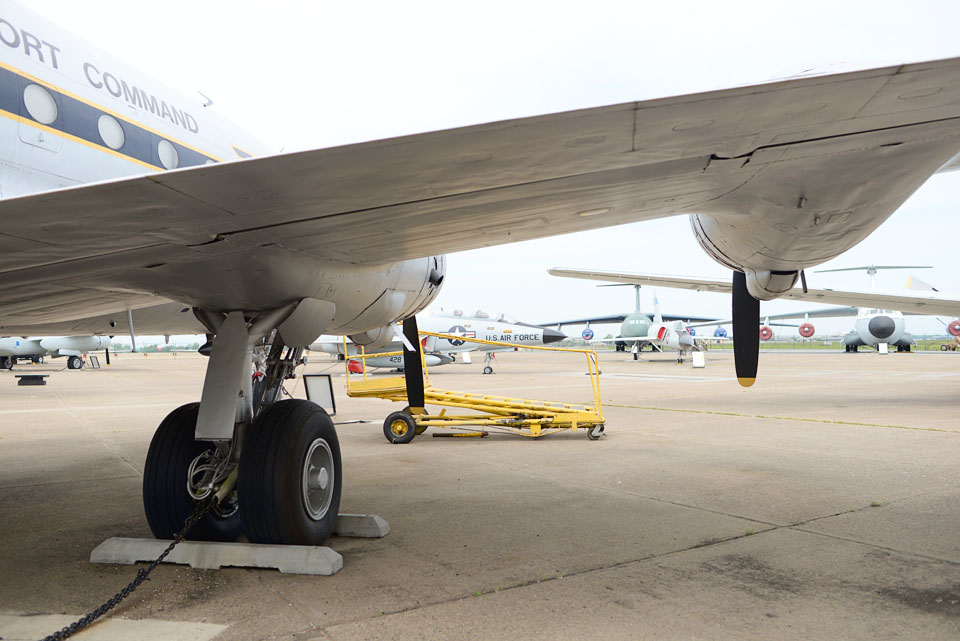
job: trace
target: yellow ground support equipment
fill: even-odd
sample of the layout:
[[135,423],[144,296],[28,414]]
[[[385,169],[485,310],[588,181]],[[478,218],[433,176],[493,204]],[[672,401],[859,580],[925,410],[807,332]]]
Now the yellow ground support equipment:
[[[384,423],[384,434],[392,443],[406,443],[430,427],[475,432],[478,427],[485,431],[506,432],[534,438],[565,430],[585,429],[589,440],[598,440],[605,429],[601,406],[597,354],[592,350],[519,345],[422,331],[420,335],[480,343],[498,347],[585,354],[595,404],[589,405],[513,398],[485,394],[449,391],[436,389],[430,383],[428,370],[424,364],[425,404],[444,407],[437,415],[411,413],[409,408],[389,414]],[[403,352],[367,354],[361,347],[358,356],[347,356],[346,390],[349,397],[372,397],[407,403],[407,392],[404,377],[367,377],[365,358],[392,356]],[[363,364],[362,373],[351,376],[349,360],[358,360]],[[447,408],[470,410],[472,414],[447,414]],[[423,360],[422,347],[419,354]]]

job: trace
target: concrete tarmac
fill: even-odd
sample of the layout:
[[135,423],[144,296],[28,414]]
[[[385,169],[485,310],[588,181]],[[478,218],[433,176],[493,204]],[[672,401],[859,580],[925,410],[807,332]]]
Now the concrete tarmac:
[[[670,355],[601,354],[602,390],[607,430],[602,440],[590,442],[582,430],[533,439],[496,434],[484,439],[432,439],[429,431],[406,445],[390,445],[382,434],[382,419],[400,406],[376,399],[348,399],[343,393],[342,368],[315,354],[306,371],[333,373],[339,421],[368,420],[338,427],[344,466],[341,512],[378,514],[390,522],[390,535],[380,540],[333,538],[329,544],[343,556],[344,568],[332,577],[292,576],[273,571],[230,568],[214,571],[164,565],[111,615],[122,635],[96,625],[85,638],[138,638],[130,623],[196,625],[196,639],[811,639],[960,639],[960,421],[956,418],[960,362],[958,354],[790,353],[762,354],[758,384],[745,390],[734,381],[731,353],[710,351],[705,370],[676,364]],[[46,387],[17,387],[9,373],[0,377],[0,636],[5,640],[45,636],[68,615],[81,615],[115,593],[136,575],[132,567],[89,564],[89,552],[107,537],[150,537],[141,504],[142,463],[154,429],[169,410],[198,398],[206,360],[196,355],[120,355],[109,370],[58,371],[59,364],[19,368],[51,374]],[[585,364],[579,354],[501,353],[495,376],[480,375],[481,365],[452,365],[431,370],[435,387],[574,402],[591,400]],[[295,396],[304,396],[300,379],[290,385]]]

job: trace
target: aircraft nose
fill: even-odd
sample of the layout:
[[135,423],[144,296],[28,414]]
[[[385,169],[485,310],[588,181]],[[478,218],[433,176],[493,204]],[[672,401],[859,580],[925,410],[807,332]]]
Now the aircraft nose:
[[544,344],[548,344],[561,341],[567,338],[566,335],[559,331],[547,328],[543,328],[543,340]]
[[876,316],[869,321],[868,326],[868,331],[875,337],[879,339],[883,339],[892,335],[895,329],[895,323],[889,316]]

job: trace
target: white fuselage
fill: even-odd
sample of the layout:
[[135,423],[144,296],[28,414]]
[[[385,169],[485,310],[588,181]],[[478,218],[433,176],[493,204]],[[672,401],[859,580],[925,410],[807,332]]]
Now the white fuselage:
[[[76,185],[270,154],[266,146],[215,113],[198,100],[183,96],[117,59],[93,48],[62,29],[12,2],[0,3],[0,197],[9,198]],[[356,335],[359,341],[372,345],[392,333],[381,328],[423,309],[438,293],[445,267],[442,255],[373,266],[308,258],[276,261],[277,249],[264,242],[253,246],[221,248],[216,262],[206,261],[207,268],[171,265],[162,270],[141,270],[117,277],[108,287],[132,294],[109,305],[84,308],[80,301],[64,302],[48,295],[44,307],[58,310],[45,316],[28,302],[0,310],[0,325],[26,325],[64,319],[62,307],[69,307],[73,319],[155,304],[155,293],[199,309],[224,312],[238,309],[251,312],[272,309],[309,297],[334,303],[334,316],[320,331]],[[130,217],[150,216],[149,202],[131,209]],[[145,245],[163,239],[144,238]]]

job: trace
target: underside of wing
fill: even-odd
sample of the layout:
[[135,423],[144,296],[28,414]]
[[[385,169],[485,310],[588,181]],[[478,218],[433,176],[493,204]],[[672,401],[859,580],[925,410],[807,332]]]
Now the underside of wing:
[[796,197],[798,175],[813,187],[827,184],[831,202],[810,202],[805,210],[823,212],[822,224],[859,234],[855,213],[866,209],[888,215],[933,172],[948,165],[960,149],[960,60],[947,60],[761,85],[514,120],[339,147],[191,168],[0,201],[0,310],[11,324],[24,321],[9,305],[25,292],[49,302],[50,312],[34,320],[61,320],[78,292],[98,291],[119,301],[154,295],[209,309],[263,309],[315,294],[309,277],[331,264],[373,265],[685,213],[729,216]]
[[[800,288],[793,288],[783,295],[782,299],[844,306],[833,308],[775,314],[766,317],[774,319],[813,317],[856,316],[859,308],[869,308],[891,310],[917,314],[960,316],[960,300],[937,296],[923,296],[810,288],[805,292]],[[729,294],[732,289],[730,282],[710,279],[676,276],[554,268],[548,271],[555,276],[683,289],[697,291]]]

